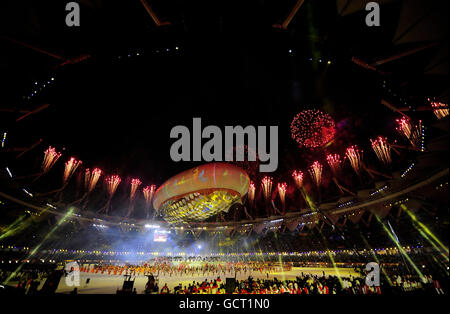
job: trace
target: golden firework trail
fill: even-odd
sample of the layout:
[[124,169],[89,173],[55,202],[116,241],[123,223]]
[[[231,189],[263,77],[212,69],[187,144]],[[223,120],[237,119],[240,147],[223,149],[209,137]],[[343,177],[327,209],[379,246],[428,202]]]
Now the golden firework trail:
[[316,161],[310,166],[309,173],[310,175],[313,180],[313,181],[317,187],[320,187],[322,179],[322,170],[323,168],[321,164],[317,161]]
[[265,176],[262,180],[262,185],[264,196],[266,201],[270,199],[271,195],[272,187],[272,182],[273,184],[272,178]]
[[380,136],[378,137],[370,140],[371,142],[372,149],[373,149],[378,158],[383,164],[388,165],[392,162],[391,155],[391,147],[386,137]]
[[357,146],[353,144],[353,146],[348,147],[346,151],[346,156],[355,172],[358,176],[361,174],[362,162],[362,155],[363,151],[359,150]]
[[41,168],[42,168],[42,173],[46,173],[53,167],[57,160],[61,157],[61,153],[57,152],[56,152],[55,148],[53,148],[50,146],[44,153],[44,157]]
[[71,177],[74,173],[80,164],[82,164],[82,162],[72,157],[65,163],[65,168],[63,178],[63,184],[66,184]]
[[284,183],[278,183],[277,187],[279,196],[282,204],[282,208],[284,212],[285,206],[285,196],[287,188],[287,183],[283,182]]
[[303,173],[299,170],[295,170],[292,172],[292,176],[295,182],[296,186],[300,189],[303,187],[303,177],[304,177]]

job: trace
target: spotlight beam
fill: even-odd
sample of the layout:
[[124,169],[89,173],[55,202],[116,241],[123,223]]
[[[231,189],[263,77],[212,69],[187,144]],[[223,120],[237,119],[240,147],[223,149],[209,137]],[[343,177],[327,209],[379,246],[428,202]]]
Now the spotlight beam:
[[[401,254],[408,262],[413,268],[419,276],[420,277],[422,281],[424,281],[424,277],[420,270],[418,268],[400,244],[396,238],[377,214],[375,217],[377,220],[381,225],[386,233],[392,241],[397,247],[397,248]],[[405,264],[407,266],[406,261]]]
[[[27,257],[27,260],[31,258],[39,249],[52,234],[64,223],[67,217],[71,216],[73,211],[74,211],[74,207],[70,208],[58,222],[54,228],[48,233],[46,235],[42,241],[35,247]],[[11,274],[4,282],[4,284],[7,284],[10,280],[16,276],[17,272],[19,272],[22,268],[25,263],[21,263],[17,269],[13,272]]]

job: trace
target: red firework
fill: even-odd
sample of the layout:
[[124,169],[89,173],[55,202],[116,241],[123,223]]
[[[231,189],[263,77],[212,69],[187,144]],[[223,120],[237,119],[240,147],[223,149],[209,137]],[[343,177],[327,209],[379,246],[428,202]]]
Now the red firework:
[[271,195],[272,187],[272,182],[273,184],[272,178],[265,176],[262,180],[262,185],[264,196],[266,201],[270,199]]
[[335,123],[331,116],[319,110],[314,109],[310,110],[305,110],[296,115],[291,124],[291,137],[298,143],[299,147],[314,148],[322,147],[331,141],[335,135]]
[[372,148],[380,161],[386,165],[390,164],[392,162],[391,155],[391,147],[388,142],[387,138],[382,136],[370,140]]
[[145,202],[146,203],[145,207],[147,214],[147,219],[149,216],[149,210],[151,202],[152,199],[156,189],[156,186],[154,185],[150,185],[152,186],[148,186],[144,187],[142,191],[144,196]]
[[84,183],[84,187],[86,191],[88,188],[91,176],[91,172],[89,168],[86,168],[85,170]]
[[44,158],[42,164],[42,173],[46,173],[53,167],[57,160],[61,157],[61,153],[57,152],[56,152],[55,148],[53,148],[50,146],[44,153]]
[[285,208],[285,198],[287,187],[287,183],[283,182],[284,183],[278,183],[277,187],[280,198],[282,205],[283,211]]
[[115,175],[111,175],[106,179],[107,189],[109,196],[110,200],[115,193],[119,184],[120,184],[121,180],[121,179],[119,176]]
[[78,167],[82,162],[72,157],[65,163],[65,169],[63,177],[63,184],[66,184]]
[[328,154],[326,158],[331,170],[332,170],[333,175],[337,178],[340,173],[342,168],[342,162],[341,158],[339,154]]
[[405,117],[400,118],[402,119],[397,119],[396,121],[398,125],[396,129],[400,133],[404,136],[409,140],[411,136],[411,130],[412,128],[411,123],[409,119]]
[[432,101],[429,98],[428,100],[433,109],[433,112],[435,115],[439,120],[444,118],[448,116],[449,114],[449,109],[448,104],[440,102]]
[[314,182],[317,187],[320,187],[322,179],[322,165],[317,161],[315,161],[311,166],[309,170],[310,175]]
[[152,186],[147,186],[142,189],[143,193],[146,203],[147,206],[149,206],[154,194],[155,190],[156,190],[156,186],[154,185],[150,185]]
[[136,193],[136,192],[138,188],[141,184],[142,183],[139,179],[135,178],[136,179],[132,179],[131,184],[130,196],[130,200],[134,200]]
[[117,189],[117,188],[121,181],[121,178],[117,175],[112,175],[108,177],[105,179],[108,195],[108,199],[104,207],[102,207],[98,212],[105,210],[106,212],[107,215],[109,213],[111,201]]
[[353,146],[348,147],[346,151],[346,156],[348,159],[352,167],[357,174],[360,175],[362,167],[362,157],[363,151],[359,150],[357,146],[353,144]]
[[292,176],[295,182],[296,186],[300,189],[302,188],[303,184],[303,179],[304,175],[303,175],[302,171],[298,170],[294,170],[292,173]]
[[90,178],[88,186],[88,192],[92,192],[92,191],[95,187],[102,173],[102,170],[98,168],[94,168],[90,175]]
[[395,120],[398,124],[397,128],[396,128],[398,132],[408,139],[411,144],[413,148],[418,149],[424,151],[424,144],[423,146],[424,134],[423,135],[424,130],[420,119],[417,124],[413,125],[409,118],[403,117],[400,119]]
[[255,189],[255,184],[252,182],[250,182],[249,186],[248,197],[250,205],[251,206],[253,206],[254,201],[255,197],[256,187]]

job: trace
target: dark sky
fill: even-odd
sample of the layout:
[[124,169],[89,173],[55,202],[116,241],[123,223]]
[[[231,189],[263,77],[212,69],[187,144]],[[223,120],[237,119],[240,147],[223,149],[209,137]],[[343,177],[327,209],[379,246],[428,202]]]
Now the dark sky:
[[[103,4],[102,9],[84,5],[81,29],[68,29],[60,24],[60,7],[44,1],[41,7],[33,4],[19,14],[26,23],[13,29],[11,35],[70,57],[89,52],[91,58],[78,64],[61,67],[47,57],[39,58],[21,48],[8,46],[6,53],[18,68],[6,68],[12,73],[8,80],[16,83],[10,98],[13,103],[19,95],[28,97],[36,81],[40,84],[53,76],[56,80],[31,100],[20,100],[21,105],[31,107],[40,103],[50,103],[51,107],[22,123],[11,126],[11,136],[27,146],[40,137],[45,143],[26,159],[31,167],[18,170],[26,173],[39,166],[43,149],[50,145],[80,158],[87,167],[99,166],[108,173],[117,172],[124,176],[138,176],[145,182],[160,184],[170,176],[194,165],[190,163],[175,163],[170,160],[169,149],[173,141],[169,137],[170,128],[179,124],[191,127],[193,117],[201,117],[203,125],[279,125],[280,174],[286,175],[292,168],[308,166],[312,153],[301,151],[290,137],[289,126],[296,113],[305,108],[320,108],[332,115],[342,128],[338,130],[339,140],[329,149],[342,153],[347,144],[366,143],[370,137],[392,131],[392,112],[379,104],[384,92],[382,85],[385,78],[357,66],[350,61],[353,55],[392,53],[391,36],[396,27],[400,5],[392,5],[388,14],[383,15],[384,27],[376,30],[360,27],[361,13],[342,19],[336,16],[333,1],[317,1],[305,3],[287,33],[271,27],[282,20],[295,0],[283,5],[273,1],[223,2],[216,6],[200,1],[190,3],[180,2],[172,10],[161,1],[154,4],[166,19],[174,21],[171,27],[156,28],[138,1],[121,6]],[[388,76],[388,82],[398,88],[409,73],[403,73],[399,76]],[[418,100],[425,92],[419,91]],[[15,4],[9,5],[18,11]]]

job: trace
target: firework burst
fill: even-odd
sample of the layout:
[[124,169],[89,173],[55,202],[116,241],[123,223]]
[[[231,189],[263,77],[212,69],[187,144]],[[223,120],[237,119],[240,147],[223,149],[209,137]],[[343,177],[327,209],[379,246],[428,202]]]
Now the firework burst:
[[256,188],[254,183],[252,182],[250,182],[249,186],[248,197],[250,205],[251,206],[253,206],[254,201],[255,197]]
[[284,183],[278,183],[277,187],[280,198],[282,205],[283,211],[285,208],[285,198],[287,187],[287,183],[283,182]]
[[424,128],[420,119],[417,124],[413,125],[409,119],[405,117],[400,118],[402,119],[397,119],[396,121],[398,125],[396,129],[401,134],[408,139],[414,149],[424,151]]
[[138,188],[141,184],[142,183],[139,179],[135,178],[136,179],[132,179],[131,184],[130,196],[130,200],[133,201],[136,195],[136,192]]
[[121,178],[117,175],[113,175],[109,176],[105,179],[106,187],[108,195],[108,199],[106,203],[102,208],[97,211],[100,212],[105,211],[107,215],[110,209],[110,207],[111,201],[121,181]]
[[91,172],[89,168],[86,168],[85,170],[84,183],[84,187],[86,191],[88,188],[91,176]]
[[392,162],[391,155],[391,147],[386,137],[379,136],[379,137],[370,140],[372,148],[380,161],[386,165],[388,165]]
[[328,164],[334,176],[336,177],[340,174],[342,167],[342,162],[341,158],[339,154],[328,154],[326,157]]
[[65,185],[72,176],[80,164],[82,164],[82,162],[72,157],[65,163],[65,168],[63,178],[63,182]]
[[396,120],[397,124],[396,130],[401,134],[407,138],[409,140],[411,137],[411,129],[412,129],[410,120],[408,118],[404,117],[401,118]]
[[50,146],[44,153],[44,158],[42,164],[42,173],[46,173],[53,167],[57,160],[61,157],[61,153],[57,152],[56,152],[55,148],[53,148]]
[[84,203],[81,208],[84,209],[86,206],[88,202],[89,194],[93,191],[96,186],[99,179],[102,173],[102,171],[98,168],[94,168],[92,171],[88,168],[85,169],[84,178],[84,186],[85,192],[83,196],[79,199],[70,204],[71,205],[82,202],[84,199]]
[[291,137],[298,143],[299,147],[314,148],[322,147],[334,139],[335,131],[335,122],[329,115],[319,110],[314,109],[312,110],[304,110],[295,116],[291,124]]
[[89,176],[88,179],[87,189],[88,193],[92,192],[96,185],[102,173],[102,170],[98,168],[95,168],[91,171],[90,172],[88,168],[86,171],[85,176],[85,184],[86,182],[86,176]]
[[317,187],[320,187],[322,179],[322,170],[323,168],[321,164],[317,161],[316,161],[310,166],[309,173],[314,182]]
[[433,109],[433,112],[435,115],[439,120],[444,118],[448,116],[449,114],[449,109],[448,104],[447,104],[440,102],[430,101],[430,99],[428,99],[429,102]]
[[303,186],[303,178],[304,176],[302,171],[298,170],[294,170],[292,173],[292,176],[295,182],[296,185],[300,190]]
[[355,145],[354,145],[347,148],[346,153],[345,155],[348,159],[352,167],[359,177],[361,173],[362,165],[362,161],[363,151],[358,149],[359,148]]
[[150,185],[152,186],[148,186],[144,187],[142,191],[143,191],[144,198],[146,202],[146,205],[149,206],[153,197],[154,193],[156,189],[156,186],[154,185]]
[[120,184],[121,180],[121,178],[117,175],[112,175],[108,177],[107,176],[106,183],[107,189],[110,200],[111,199],[115,193],[119,184]]
[[265,176],[262,180],[262,186],[265,199],[267,201],[269,200],[271,196],[272,186],[273,183],[272,178]]
[[412,146],[416,149],[421,151],[425,151],[425,146],[424,142],[425,138],[425,131],[421,120],[419,120],[417,124],[413,127],[411,132],[410,139],[409,139]]
[[147,219],[149,216],[149,210],[151,202],[153,198],[154,192],[155,194],[156,186],[154,185],[150,185],[152,186],[147,186],[142,189],[144,190],[142,190],[145,201],[145,207],[147,214]]

